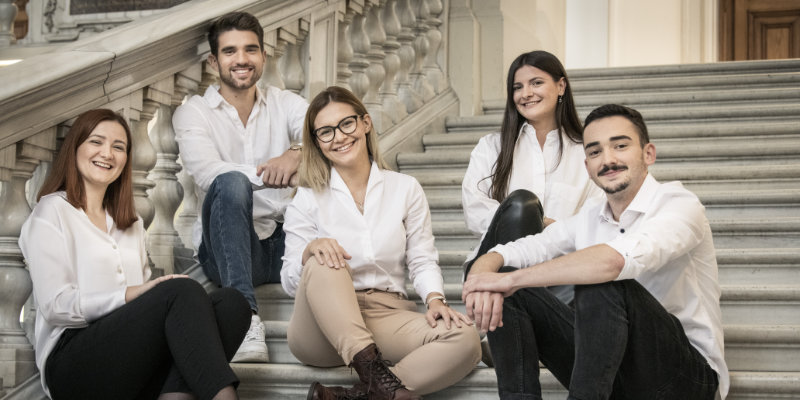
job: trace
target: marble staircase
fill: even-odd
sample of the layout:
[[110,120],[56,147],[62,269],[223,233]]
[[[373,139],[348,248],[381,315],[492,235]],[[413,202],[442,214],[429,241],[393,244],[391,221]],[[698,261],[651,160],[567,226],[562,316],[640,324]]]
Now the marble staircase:
[[[660,181],[680,180],[704,202],[714,235],[719,265],[727,360],[731,373],[732,387],[728,399],[786,399],[800,396],[800,285],[800,60],[600,69],[569,71],[581,118],[601,103],[622,103],[642,111],[659,157],[651,172]],[[423,136],[424,152],[399,154],[396,159],[400,171],[416,177],[424,187],[430,204],[440,262],[445,277],[447,297],[460,309],[461,264],[477,240],[464,225],[460,197],[460,185],[472,149],[480,137],[499,128],[504,103],[485,103],[483,116],[447,118],[446,131]],[[286,330],[293,302],[276,284],[257,288],[262,317],[267,323],[271,364],[233,364],[242,379],[241,394],[243,398],[303,398],[310,381],[319,380],[332,384],[353,382],[357,377],[346,368],[320,369],[300,365],[286,346]],[[480,364],[475,371],[454,387],[425,397],[431,399],[484,399],[497,397],[494,371]],[[566,392],[546,370],[541,371],[545,398],[564,398]],[[409,293],[423,306],[410,287]]]

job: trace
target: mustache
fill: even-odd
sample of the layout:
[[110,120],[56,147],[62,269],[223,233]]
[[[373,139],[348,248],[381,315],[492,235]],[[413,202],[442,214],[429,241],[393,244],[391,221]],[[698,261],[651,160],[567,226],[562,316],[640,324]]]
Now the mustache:
[[627,167],[623,165],[613,164],[615,165],[604,165],[602,169],[598,172],[598,175],[602,175],[610,171],[627,170]]

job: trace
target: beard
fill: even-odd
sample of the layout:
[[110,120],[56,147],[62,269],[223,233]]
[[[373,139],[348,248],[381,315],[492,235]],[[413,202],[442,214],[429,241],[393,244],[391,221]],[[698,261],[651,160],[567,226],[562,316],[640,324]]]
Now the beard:
[[[250,79],[244,82],[240,81],[234,79],[230,70],[224,73],[221,69],[219,72],[219,75],[221,83],[229,87],[239,90],[243,90],[248,89],[254,86],[258,81],[263,73],[259,69],[252,65],[246,66],[249,67],[254,68],[254,72]],[[243,65],[238,65],[232,68],[241,67]]]
[[594,180],[597,185],[608,194],[614,194],[620,192],[624,190],[629,186],[631,182],[629,176],[626,181],[619,183],[615,186],[608,186],[601,184],[599,177],[609,171],[614,171],[627,170],[628,168],[623,165],[605,165],[599,172]]

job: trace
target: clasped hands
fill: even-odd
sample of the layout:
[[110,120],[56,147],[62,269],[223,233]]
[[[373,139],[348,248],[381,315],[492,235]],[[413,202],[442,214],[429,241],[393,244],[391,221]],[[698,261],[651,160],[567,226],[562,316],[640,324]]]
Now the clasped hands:
[[288,150],[280,156],[271,159],[264,163],[257,166],[256,174],[260,176],[266,188],[278,188],[297,187],[299,182],[297,172],[301,159],[301,152],[294,150]]
[[[485,272],[482,270],[497,270],[493,268],[484,268],[488,259],[483,256],[474,263],[471,271],[463,285],[462,296],[468,317],[474,319],[477,329],[482,333],[495,330],[503,326],[502,315],[504,298],[514,293],[513,279],[510,273]],[[489,259],[493,256],[490,252]]]

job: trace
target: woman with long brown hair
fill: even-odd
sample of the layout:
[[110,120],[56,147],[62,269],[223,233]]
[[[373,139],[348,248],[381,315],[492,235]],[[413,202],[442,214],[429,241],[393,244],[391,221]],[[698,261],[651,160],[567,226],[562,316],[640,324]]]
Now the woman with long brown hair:
[[238,380],[228,364],[248,328],[250,319],[246,301],[237,290],[221,289],[208,296],[200,284],[183,275],[169,275],[152,279],[146,252],[144,227],[134,208],[131,172],[131,132],[124,118],[109,109],[86,111],[77,118],[66,136],[52,169],[37,197],[38,203],[22,228],[19,243],[30,271],[37,308],[36,325],[36,363],[41,373],[43,389],[52,399],[235,399]]
[[[377,135],[364,105],[348,89],[329,87],[314,98],[307,111],[303,137],[303,161],[300,168],[300,186],[285,215],[286,247],[281,275],[283,288],[296,300],[287,335],[290,349],[301,362],[320,367],[351,365],[359,375],[360,383],[353,388],[327,387],[315,382],[309,390],[308,399],[410,399],[448,387],[466,376],[478,362],[480,351],[477,332],[468,318],[447,306],[431,225],[429,208],[421,187],[415,178],[388,170],[380,155]],[[429,310],[419,314],[415,303],[408,300],[405,287],[406,274]]]
[[[465,266],[465,277],[469,272],[473,261],[493,247],[542,230],[550,222],[572,216],[590,197],[602,198],[603,194],[591,181],[584,168],[584,153],[582,143],[582,126],[576,110],[571,87],[564,67],[554,55],[545,51],[534,51],[519,55],[509,67],[507,79],[507,99],[500,132],[483,136],[472,152],[470,162],[462,184],[462,203],[467,226],[474,233],[482,236],[480,245],[469,258]],[[573,298],[572,286],[549,288],[561,300],[568,304]]]

